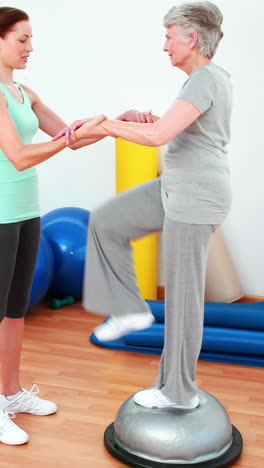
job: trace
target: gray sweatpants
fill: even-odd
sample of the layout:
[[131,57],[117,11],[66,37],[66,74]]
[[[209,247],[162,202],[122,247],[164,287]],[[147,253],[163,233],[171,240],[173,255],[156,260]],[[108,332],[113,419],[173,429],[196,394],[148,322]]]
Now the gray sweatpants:
[[205,278],[209,238],[214,230],[212,225],[185,224],[168,219],[165,215],[161,200],[160,178],[154,180],[122,193],[94,211],[90,218],[84,288],[84,307],[88,310],[98,313],[119,316],[132,313],[141,313],[149,310],[149,305],[141,298],[137,282],[133,262],[133,253],[130,241],[144,236],[150,233],[163,230],[165,274],[165,341],[157,384],[164,394],[179,405],[187,405],[197,393],[196,378],[196,366],[200,351],[203,331]]

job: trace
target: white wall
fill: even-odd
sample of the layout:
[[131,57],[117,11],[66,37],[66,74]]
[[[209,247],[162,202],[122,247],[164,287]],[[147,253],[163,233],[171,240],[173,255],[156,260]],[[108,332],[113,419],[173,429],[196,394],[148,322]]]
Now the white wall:
[[[172,68],[168,59],[162,51],[164,36],[162,17],[175,2],[167,0],[57,0],[46,0],[42,2],[34,0],[12,0],[11,5],[25,10],[30,14],[33,27],[33,43],[35,50],[30,59],[27,70],[16,74],[16,79],[31,86],[47,104],[60,114],[68,124],[75,119],[104,112],[111,118],[127,108],[151,109],[156,113],[162,113],[173,100],[185,78],[181,72]],[[225,14],[223,27],[225,35],[214,61],[231,72],[235,95],[230,152],[234,198],[233,209],[226,222],[223,231],[246,293],[264,295],[264,203],[263,120],[261,112],[264,104],[263,69],[264,46],[262,39],[264,4],[261,0],[215,0]],[[73,152],[68,150],[39,166],[41,200],[43,213],[61,206],[79,206],[90,210],[115,193],[115,158],[114,143],[110,138],[91,147]],[[40,132],[36,141],[42,141],[46,137]]]

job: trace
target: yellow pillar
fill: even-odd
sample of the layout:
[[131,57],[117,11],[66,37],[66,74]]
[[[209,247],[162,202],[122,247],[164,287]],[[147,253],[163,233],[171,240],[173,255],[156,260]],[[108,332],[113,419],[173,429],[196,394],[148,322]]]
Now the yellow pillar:
[[[158,173],[158,156],[159,152],[158,148],[148,147],[143,146],[118,138],[116,141],[116,191],[121,192],[135,186],[153,179],[157,177]],[[131,242],[134,248],[135,269],[141,293],[143,298],[157,300],[158,253],[158,234],[152,234],[141,239]]]

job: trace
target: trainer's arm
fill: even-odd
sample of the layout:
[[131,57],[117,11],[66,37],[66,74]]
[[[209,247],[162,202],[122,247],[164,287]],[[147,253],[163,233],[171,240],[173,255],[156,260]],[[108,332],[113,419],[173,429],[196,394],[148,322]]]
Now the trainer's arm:
[[[45,142],[46,143],[29,144],[25,145],[22,141],[18,133],[15,123],[7,109],[5,96],[1,93],[0,96],[0,119],[1,123],[0,128],[0,147],[8,158],[16,168],[17,170],[22,171],[38,164],[48,159],[63,150],[66,146],[65,138],[61,138],[55,141]],[[87,123],[91,125],[100,123],[105,117],[97,117],[96,119]],[[88,124],[86,128],[90,128]],[[78,137],[78,129],[76,134]]]
[[[30,88],[24,85],[23,86],[31,100],[32,105],[32,109],[36,115],[39,121],[39,128],[44,132],[50,136],[53,137],[63,130],[63,129],[68,128],[67,124],[62,120],[60,116],[47,106],[35,92]],[[105,137],[96,138],[83,140],[74,144],[68,145],[71,149],[77,149],[84,146],[90,145],[97,142]]]

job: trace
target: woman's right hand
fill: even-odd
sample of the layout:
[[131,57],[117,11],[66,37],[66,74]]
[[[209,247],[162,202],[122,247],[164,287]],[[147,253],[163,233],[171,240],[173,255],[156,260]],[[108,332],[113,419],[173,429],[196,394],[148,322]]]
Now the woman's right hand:
[[145,112],[141,112],[134,110],[129,110],[125,112],[116,117],[116,120],[124,121],[128,122],[145,123],[154,123],[156,119],[155,120],[151,110]]

